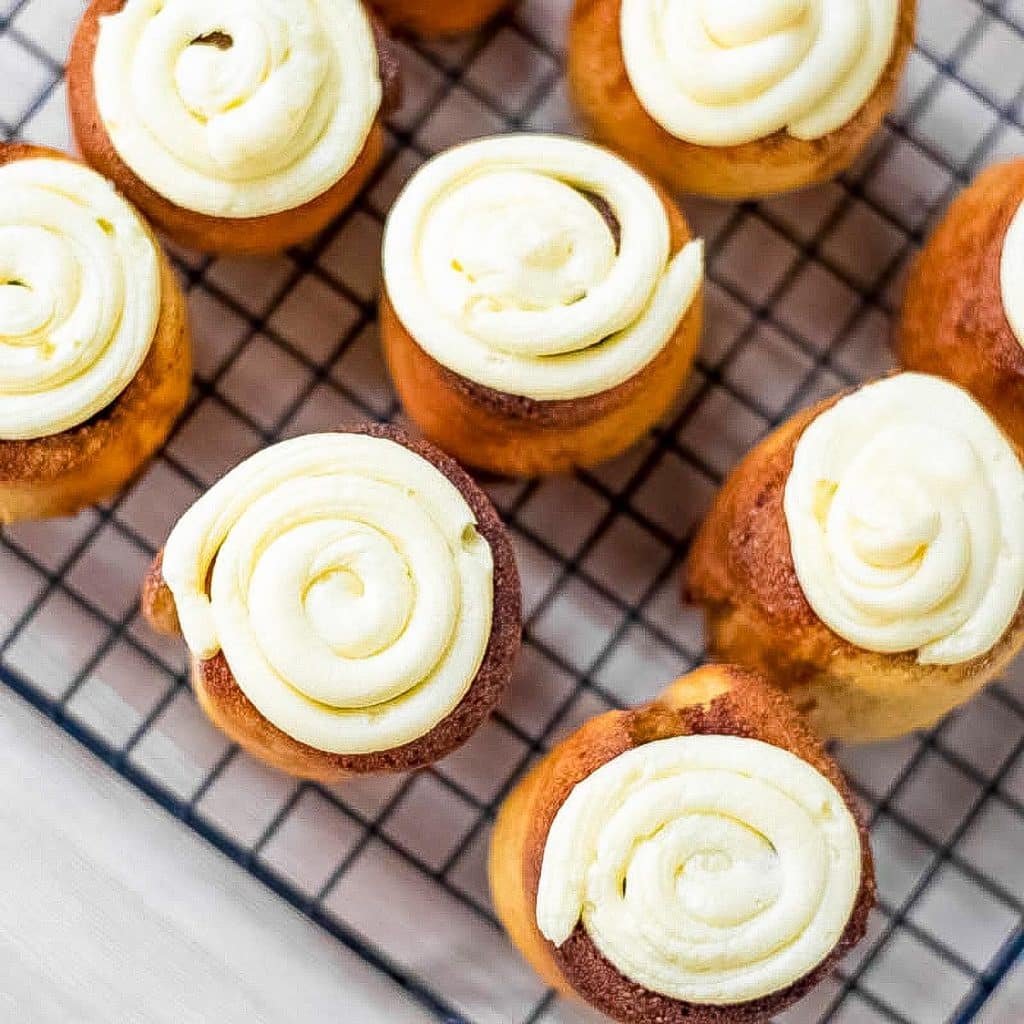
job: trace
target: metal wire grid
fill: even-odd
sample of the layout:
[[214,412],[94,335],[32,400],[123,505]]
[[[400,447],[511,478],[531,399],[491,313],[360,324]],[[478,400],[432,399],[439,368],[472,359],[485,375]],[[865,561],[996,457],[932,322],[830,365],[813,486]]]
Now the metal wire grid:
[[[767,429],[819,395],[866,375],[845,349],[868,322],[890,317],[901,268],[924,235],[925,224],[971,176],[1007,126],[1019,131],[1024,88],[1005,103],[994,102],[959,70],[993,23],[1016,36],[1024,55],[1024,36],[1008,2],[961,3],[972,10],[973,22],[945,56],[919,44],[914,63],[930,75],[861,164],[838,184],[835,204],[810,232],[803,230],[775,203],[693,207],[691,211],[709,241],[709,276],[721,305],[745,312],[746,324],[725,341],[713,315],[695,383],[646,445],[610,470],[578,473],[574,489],[602,508],[570,551],[529,513],[548,485],[540,482],[496,487],[495,496],[527,562],[527,652],[573,684],[553,697],[546,723],[531,729],[506,707],[496,719],[518,745],[502,784],[485,798],[443,768],[428,773],[448,799],[469,809],[468,827],[439,860],[423,856],[389,829],[417,780],[405,777],[372,812],[353,805],[343,790],[294,785],[255,838],[239,840],[203,814],[203,801],[242,754],[226,748],[187,796],[174,791],[134,756],[166,712],[190,691],[181,667],[137,629],[137,601],[113,615],[103,597],[69,580],[102,531],[113,531],[141,557],[154,553],[154,543],[123,514],[127,493],[101,509],[54,563],[15,530],[6,531],[0,549],[5,571],[29,572],[39,589],[0,632],[0,677],[123,775],[399,985],[439,1020],[536,1022],[577,1019],[547,992],[513,1016],[477,1008],[474,1016],[430,977],[412,970],[401,946],[380,944],[329,905],[330,896],[367,849],[378,844],[493,928],[499,927],[485,898],[453,883],[453,873],[485,835],[498,805],[532,760],[589,708],[622,706],[642,697],[606,683],[605,671],[636,630],[683,669],[699,661],[699,647],[659,609],[685,555],[697,507],[680,530],[645,502],[643,494],[670,459],[693,490],[672,495],[676,503],[698,506],[723,479],[723,462],[694,438],[727,425],[708,419],[710,403],[717,399]],[[432,155],[421,132],[455,91],[511,128],[555,127],[541,111],[560,87],[561,52],[543,27],[565,0],[535,0],[458,49],[417,45],[413,52],[438,81],[431,100],[413,119],[392,125],[390,154],[361,201],[312,246],[288,254],[288,270],[258,314],[213,275],[214,259],[177,259],[189,294],[208,294],[246,325],[217,369],[198,380],[185,417],[160,460],[198,493],[209,484],[174,444],[199,408],[211,405],[243,425],[259,445],[272,443],[291,429],[318,392],[367,417],[392,419],[400,413],[393,396],[368,395],[333,372],[375,321],[373,298],[322,267],[321,258],[357,217],[380,226],[393,178],[404,176],[403,166]],[[982,767],[952,739],[956,723],[945,723],[914,743],[913,751],[881,790],[859,778],[853,754],[853,782],[875,825],[891,822],[925,852],[926,866],[898,898],[883,897],[869,941],[817,998],[785,1016],[790,1021],[884,1020],[914,1024],[973,1020],[1024,949],[1024,905],[1019,884],[975,864],[960,846],[994,802],[1024,822],[1024,804],[1004,786],[1024,750],[1024,702],[1012,686],[996,685],[989,693],[1005,722],[998,765]],[[111,652],[123,644],[167,679],[167,687],[125,737],[116,742],[74,712],[75,698]],[[313,791],[361,833],[312,893],[263,858],[301,801]],[[99,641],[59,691],[11,653],[54,594],[102,625]],[[984,964],[960,948],[953,918],[948,931],[928,926],[916,913],[950,867],[1003,908],[1012,925]],[[267,423],[224,392],[224,382],[235,365],[259,337],[305,369],[303,388]],[[344,334],[323,358],[312,358],[272,323],[274,311],[309,277],[337,293],[355,313]],[[816,263],[857,296],[827,346],[795,329],[778,307],[806,269]],[[963,980],[963,994],[940,1015],[872,978],[908,935],[938,966]],[[991,124],[965,159],[955,160],[913,128],[951,79],[991,115]],[[17,0],[0,5],[0,46],[14,43],[21,59],[45,68],[47,80],[16,118],[0,121],[4,138],[19,138],[61,87],[62,65],[22,25],[28,10],[50,0]],[[875,196],[874,184],[896,146],[906,145],[947,176],[926,210],[894,210]],[[906,793],[931,759],[970,782],[958,821],[939,838],[904,807]],[[828,240],[855,210],[867,210],[899,241],[869,285],[834,254]],[[517,112],[511,114],[469,70],[506,41],[546,62]],[[737,381],[731,372],[766,330],[782,336],[800,357],[799,370],[790,369],[784,401],[768,401]],[[752,225],[783,239],[795,256],[756,302],[724,262]],[[614,611],[607,633],[585,660],[566,653],[543,622],[557,604],[575,600],[576,590]],[[659,551],[654,567],[627,598],[593,566],[596,553],[623,526],[638,532]],[[531,567],[538,560],[552,568],[549,580]],[[0,101],[5,74],[17,71],[0,62]]]

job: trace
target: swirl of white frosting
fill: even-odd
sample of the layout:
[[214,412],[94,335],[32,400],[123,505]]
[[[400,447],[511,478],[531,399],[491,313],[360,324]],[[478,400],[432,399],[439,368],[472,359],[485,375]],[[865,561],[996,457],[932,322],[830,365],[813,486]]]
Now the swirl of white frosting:
[[1013,332],[1022,346],[1024,346],[1024,203],[1018,209],[1010,224],[1004,239],[1001,256],[1001,293],[1005,314]]
[[727,736],[695,735],[654,741],[617,756],[574,787],[554,819],[545,846],[536,909],[539,930],[558,947],[566,941],[580,920],[599,951],[627,978],[653,992],[682,1001],[701,1004],[733,1004],[760,998],[798,981],[827,957],[842,937],[861,884],[862,851],[857,825],[837,790],[825,777],[792,753],[756,740]]
[[934,376],[906,373],[871,384],[844,398],[811,422],[798,442],[783,499],[795,569],[803,592],[818,617],[837,634],[863,649],[885,653],[916,651],[921,664],[957,664],[985,654],[1000,640],[1018,610],[1024,588],[1024,471],[1015,451],[985,410],[960,388]]
[[890,58],[896,35],[900,6],[897,0],[622,0],[620,32],[623,56],[629,79],[642,105],[660,125],[677,138],[707,146],[725,146],[753,141],[783,130],[804,141],[820,138],[847,123],[871,96]]
[[[384,239],[383,264],[387,293],[403,326],[430,356],[463,377],[502,392],[540,400],[577,399],[613,388],[638,373],[664,348],[694,300],[703,277],[703,247],[694,241],[672,256],[669,221],[655,188],[621,159],[587,143],[557,136],[521,135],[480,140],[452,149],[432,160],[413,177],[390,213]],[[596,203],[603,203],[617,224],[617,233]]]
[[0,167],[0,440],[22,440],[53,435],[81,424],[115,400],[135,376],[147,356],[156,331],[160,307],[160,261],[156,244],[140,218],[104,178],[77,163],[60,159],[39,158],[15,161]]
[[359,0],[127,0],[118,13],[102,18],[93,67],[96,99],[105,128],[119,155],[146,184],[179,206],[207,215],[237,218],[261,216],[296,208],[328,190],[349,171],[363,148],[380,107],[382,91],[376,46],[370,22]]
[[474,682],[490,639],[493,603],[493,562],[490,547],[477,531],[474,515],[458,489],[427,460],[391,440],[342,433],[307,436],[283,442],[248,459],[214,486],[179,521],[165,547],[161,572],[173,595],[185,640],[196,659],[208,660],[222,650],[240,688],[267,719],[294,739],[325,752],[355,754],[391,749],[422,736],[453,711]]

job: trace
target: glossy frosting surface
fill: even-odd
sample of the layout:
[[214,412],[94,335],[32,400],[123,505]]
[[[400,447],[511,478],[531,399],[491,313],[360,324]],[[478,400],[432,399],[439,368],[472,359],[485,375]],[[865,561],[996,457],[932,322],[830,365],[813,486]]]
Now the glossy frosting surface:
[[546,844],[537,902],[537,919],[541,932],[557,946],[563,944],[580,921],[598,949],[624,976],[652,992],[695,1004],[734,1004],[759,998],[795,983],[825,959],[840,940],[854,906],[861,884],[862,854],[857,825],[836,788],[814,768],[787,751],[756,740],[727,736],[694,735],[651,742],[619,755],[576,785],[554,819]]
[[433,359],[464,377],[501,392],[542,400],[581,398],[613,388],[641,371],[665,346],[696,297],[703,277],[703,249],[699,241],[670,253],[670,228],[663,204],[651,184],[620,159],[587,143],[562,137],[523,135],[486,139],[454,148],[431,161],[414,176],[391,212],[385,234],[383,264],[388,296],[407,331]]
[[783,499],[794,563],[801,587],[815,612],[832,630],[860,648],[883,653],[914,651],[923,664],[956,664],[983,655],[995,646],[1016,615],[1024,586],[1024,472],[1015,450],[986,412],[967,392],[939,378],[906,372],[869,385],[844,398],[813,421],[799,440]]
[[359,0],[127,0],[120,12],[102,18],[93,68],[97,104],[108,135],[123,161],[152,189],[182,208],[208,215],[233,218],[256,217],[298,207],[328,190],[347,173],[360,154],[380,107],[382,92],[376,46],[369,20]]
[[896,37],[900,0],[622,0],[620,30],[624,61],[633,88],[649,115],[673,136],[705,146],[724,146],[754,141],[783,130],[804,141],[823,137],[849,121],[869,98],[887,66]]
[[1001,258],[1001,290],[1004,310],[1012,330],[1020,343],[1024,346],[1024,204],[1021,205],[1011,222],[1004,239]]
[[477,531],[474,515],[457,488],[428,461],[394,441],[340,433],[299,437],[263,450],[229,473],[188,511],[172,532],[164,552],[163,575],[174,596],[183,633],[194,657],[205,661],[222,650],[241,690],[268,720],[294,738],[324,752],[357,754],[391,749],[422,736],[454,710],[475,679],[490,638],[493,603],[493,562],[490,547]]
[[110,183],[84,166],[68,160],[42,158],[16,161],[0,166],[0,439],[21,440],[49,436],[76,427],[114,402],[135,376],[149,352],[158,323],[160,307],[160,259],[156,243],[134,209],[116,193]]

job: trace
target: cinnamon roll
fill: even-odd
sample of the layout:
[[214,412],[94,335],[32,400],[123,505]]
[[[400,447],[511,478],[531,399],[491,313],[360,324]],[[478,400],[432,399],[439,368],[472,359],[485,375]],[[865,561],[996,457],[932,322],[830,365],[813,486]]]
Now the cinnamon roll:
[[191,376],[191,352],[183,295],[168,262],[140,215],[98,174],[54,150],[21,144],[0,144],[0,522],[73,514],[85,506],[110,497],[135,476],[164,441],[187,399]]
[[703,246],[691,238],[684,218],[668,198],[618,157],[584,142],[555,136],[515,135],[473,141],[434,158],[412,178],[388,217],[383,246],[382,342],[400,395],[410,416],[430,439],[465,463],[500,474],[525,475],[565,471],[615,456],[634,442],[665,413],[691,368],[698,342],[702,315]]
[[569,77],[576,102],[595,135],[672,188],[720,197],[749,198],[798,188],[835,177],[855,160],[890,109],[914,36],[915,0],[753,0],[741,4],[702,0],[576,0],[571,22]]
[[359,0],[223,0],[215,5],[200,0],[91,0],[71,46],[67,75],[72,130],[85,160],[108,177],[170,238],[192,248],[225,253],[270,253],[307,239],[323,228],[355,198],[380,160],[383,142],[382,105],[395,91],[397,65]]
[[489,21],[501,10],[511,4],[512,0],[447,0],[443,4],[432,0],[370,0],[371,5],[389,29],[410,32],[427,37],[448,36],[474,31]]
[[562,993],[584,999],[616,1021],[719,1024],[768,1020],[808,992],[864,934],[876,887],[865,828],[841,774],[787,699],[754,674],[727,666],[709,666],[677,681],[654,703],[634,710],[609,712],[592,720],[556,747],[514,790],[499,812],[488,866],[496,909],[516,945],[544,979]]
[[706,609],[709,645],[717,656],[757,668],[788,692],[822,735],[857,740],[884,738],[929,725],[989,682],[1024,645],[1024,474],[1020,451],[968,392],[940,378],[908,372],[879,381],[800,413],[753,450],[731,475],[696,539],[686,570],[686,593]]
[[520,644],[519,582],[509,539],[488,498],[450,458],[387,427],[368,427],[358,431],[307,436],[285,441],[253,456],[222,479],[181,518],[144,585],[143,610],[151,624],[161,632],[182,634],[192,655],[194,691],[209,716],[228,736],[268,764],[300,777],[328,781],[360,773],[413,770],[441,758],[468,739],[503,695]]
[[895,332],[898,358],[906,368],[944,376],[970,391],[992,414],[1017,445],[1024,445],[1024,160],[1016,160],[986,169],[954,202],[916,260],[907,284],[903,309]]

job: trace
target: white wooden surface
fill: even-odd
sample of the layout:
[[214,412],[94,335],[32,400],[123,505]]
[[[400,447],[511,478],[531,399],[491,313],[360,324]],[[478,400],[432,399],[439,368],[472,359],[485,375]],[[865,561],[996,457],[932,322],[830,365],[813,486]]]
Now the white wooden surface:
[[418,1024],[429,1019],[396,986],[367,968],[361,961],[130,786],[16,696],[0,692],[0,1020],[22,1024],[264,1024],[340,1021],[364,1024]]

